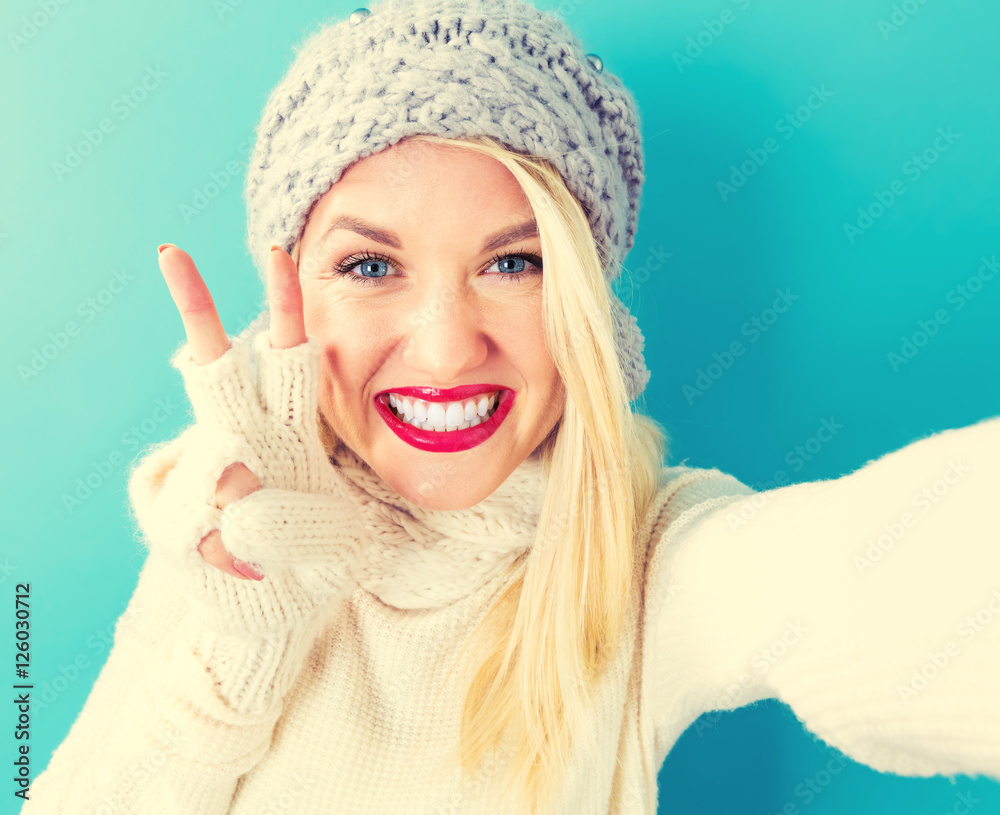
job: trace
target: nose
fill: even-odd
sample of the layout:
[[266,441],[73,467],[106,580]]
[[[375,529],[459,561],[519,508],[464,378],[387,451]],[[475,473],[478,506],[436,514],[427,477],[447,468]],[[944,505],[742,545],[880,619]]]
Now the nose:
[[482,365],[488,355],[488,341],[483,331],[481,310],[468,290],[449,286],[441,286],[423,298],[410,310],[405,323],[408,334],[403,355],[403,362],[418,380],[410,384],[423,384],[444,387],[460,383],[464,376]]

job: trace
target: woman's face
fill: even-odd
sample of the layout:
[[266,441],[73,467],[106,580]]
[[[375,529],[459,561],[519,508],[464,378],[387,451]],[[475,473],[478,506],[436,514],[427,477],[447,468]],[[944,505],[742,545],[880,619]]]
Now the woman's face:
[[[306,332],[325,348],[320,365],[319,407],[334,432],[404,498],[429,509],[459,509],[474,505],[493,492],[550,432],[562,415],[566,392],[545,344],[542,309],[541,246],[529,203],[511,172],[490,157],[459,148],[404,140],[351,166],[313,208],[302,236],[299,259]],[[403,390],[398,413],[387,400]]]

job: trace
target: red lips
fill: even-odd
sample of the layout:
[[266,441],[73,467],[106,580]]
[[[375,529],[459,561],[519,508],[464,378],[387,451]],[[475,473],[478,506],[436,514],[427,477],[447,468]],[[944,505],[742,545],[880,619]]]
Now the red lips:
[[412,446],[422,450],[434,452],[454,452],[466,450],[481,444],[495,432],[511,409],[516,395],[513,391],[490,385],[473,385],[443,390],[424,388],[406,388],[390,391],[403,396],[413,396],[430,401],[457,401],[491,390],[499,390],[498,405],[492,416],[478,425],[466,429],[440,432],[423,430],[403,422],[394,415],[389,405],[389,392],[377,395],[374,401],[377,412],[397,436]]

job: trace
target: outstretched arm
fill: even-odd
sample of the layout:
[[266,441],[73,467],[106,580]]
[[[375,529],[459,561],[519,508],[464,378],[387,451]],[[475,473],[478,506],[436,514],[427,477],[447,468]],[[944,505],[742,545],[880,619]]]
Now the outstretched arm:
[[1000,417],[918,440],[841,478],[798,484],[748,496],[735,480],[714,470],[715,506],[694,504],[686,519],[667,527],[651,557],[647,588],[648,678],[659,747],[665,749],[701,712],[730,709],[771,696],[787,703],[810,731],[857,760],[883,772],[920,776],[961,773],[1000,776],[1000,532],[994,510],[1000,489]]

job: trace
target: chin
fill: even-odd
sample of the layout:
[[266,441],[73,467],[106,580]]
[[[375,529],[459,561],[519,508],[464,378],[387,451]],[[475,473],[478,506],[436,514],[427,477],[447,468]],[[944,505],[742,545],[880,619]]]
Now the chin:
[[450,477],[439,471],[428,470],[422,473],[414,473],[409,477],[397,478],[395,474],[391,477],[385,479],[399,494],[412,503],[425,509],[442,511],[466,509],[480,502],[495,490],[495,485],[489,484],[484,480],[476,484],[470,484],[468,479],[457,473],[452,473]]

